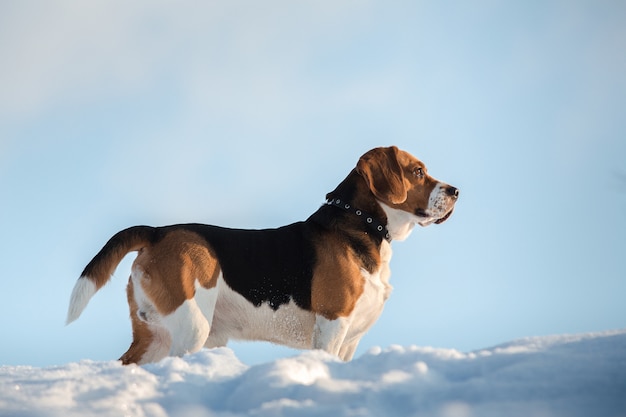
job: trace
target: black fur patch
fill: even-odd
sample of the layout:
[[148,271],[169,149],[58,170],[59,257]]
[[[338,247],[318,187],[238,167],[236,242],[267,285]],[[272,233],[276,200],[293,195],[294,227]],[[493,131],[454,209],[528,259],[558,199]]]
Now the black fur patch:
[[215,226],[198,224],[177,225],[172,227],[192,231],[203,237],[216,253],[226,283],[234,290],[243,296],[257,307],[265,303],[275,310],[292,299],[300,308],[311,310],[311,286],[313,270],[315,263],[315,249],[313,245],[316,226],[306,222],[300,222],[275,229],[254,230],[232,229]]

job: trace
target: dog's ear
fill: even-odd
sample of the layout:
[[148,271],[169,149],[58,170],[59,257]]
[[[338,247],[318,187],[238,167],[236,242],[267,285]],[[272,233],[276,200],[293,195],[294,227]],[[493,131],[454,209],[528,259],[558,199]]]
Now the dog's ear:
[[397,204],[403,203],[407,197],[407,191],[404,182],[404,177],[403,170],[398,160],[398,148],[394,146],[390,147],[372,149],[362,156],[358,162],[356,169],[359,174],[364,177],[372,193],[380,200],[386,203]]

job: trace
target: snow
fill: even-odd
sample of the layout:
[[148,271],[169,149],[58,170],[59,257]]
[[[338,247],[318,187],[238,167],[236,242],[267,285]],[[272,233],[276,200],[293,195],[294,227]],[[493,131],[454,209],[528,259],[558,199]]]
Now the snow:
[[411,346],[392,346],[385,349],[375,348],[348,363],[341,362],[321,351],[311,351],[260,365],[248,366],[239,361],[230,348],[206,350],[180,358],[167,358],[156,364],[123,367],[117,361],[99,362],[86,360],[55,367],[0,366],[0,415],[20,417],[33,416],[135,416],[139,417],[188,416],[331,416],[542,417],[626,417],[626,329],[611,332],[526,338],[487,349],[466,353],[451,349]]

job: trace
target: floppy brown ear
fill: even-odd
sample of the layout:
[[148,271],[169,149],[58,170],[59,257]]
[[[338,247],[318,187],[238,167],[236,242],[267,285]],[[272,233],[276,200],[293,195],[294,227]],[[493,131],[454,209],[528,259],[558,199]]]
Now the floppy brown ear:
[[372,193],[380,200],[387,203],[396,204],[403,203],[407,197],[407,192],[404,182],[404,176],[402,168],[398,161],[398,148],[394,146],[390,147],[372,149],[362,156],[358,162],[356,169],[359,174],[364,177]]

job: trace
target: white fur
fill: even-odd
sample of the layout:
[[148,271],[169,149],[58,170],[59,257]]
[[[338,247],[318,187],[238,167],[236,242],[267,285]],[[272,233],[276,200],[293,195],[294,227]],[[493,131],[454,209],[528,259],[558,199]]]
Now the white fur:
[[209,323],[203,314],[195,299],[188,299],[183,302],[175,311],[163,317],[161,321],[164,328],[168,330],[172,340],[170,348],[170,355],[175,356],[181,356],[188,353],[193,353],[199,351],[203,346],[208,337],[210,328]]
[[275,311],[267,304],[256,307],[240,294],[230,288],[220,275],[218,282],[218,296],[210,334],[206,346],[211,347],[224,346],[229,339],[244,340],[262,340],[285,345],[295,348],[304,349],[310,349],[313,326],[315,322],[314,314],[297,306],[293,301],[282,305]]
[[212,322],[216,304],[218,293],[218,288],[213,288],[209,289],[203,288],[197,280],[195,283],[195,294],[194,299],[196,300],[197,304],[205,318],[210,323]]
[[408,237],[416,224],[418,224],[423,227],[428,226],[444,216],[451,208],[451,199],[446,193],[446,184],[438,183],[430,193],[428,207],[426,210],[426,216],[418,216],[412,213],[399,209],[393,208],[379,201],[379,203],[387,215],[388,221],[387,228],[393,240],[403,241]]
[[162,316],[144,291],[141,282],[144,278],[143,269],[134,264],[132,268],[131,277],[133,284],[134,297],[138,307],[137,314],[140,320],[144,321],[149,324],[160,326]]
[[93,295],[96,293],[97,289],[95,284],[89,277],[81,276],[77,281],[73,289],[70,300],[67,317],[66,324],[68,324],[74,321],[79,317]]
[[140,365],[159,361],[164,358],[167,357],[170,352],[170,348],[172,340],[170,335],[166,328],[155,325],[149,325],[153,338],[150,345],[137,363]]
[[154,337],[153,341],[140,362],[144,363],[160,359],[168,354],[174,356],[180,356],[200,350],[207,340],[210,329],[210,322],[212,318],[217,296],[217,289],[205,289],[196,281],[195,285],[196,291],[194,298],[186,300],[173,312],[166,315],[162,315],[145,292],[141,284],[143,277],[143,270],[139,267],[134,267],[132,275],[135,300],[138,306],[138,318],[149,325]]
[[133,282],[133,296],[138,306],[137,317],[148,325],[152,335],[152,340],[149,346],[138,362],[139,365],[153,362],[157,362],[170,354],[170,350],[172,343],[172,338],[168,329],[163,326],[162,321],[162,316],[146,294],[141,284],[143,277],[143,269],[133,264],[131,275],[131,279]]
[[428,212],[432,220],[427,221],[429,225],[437,219],[442,218],[446,214],[449,209],[449,201],[450,199],[446,192],[444,184],[439,183],[432,191],[429,198],[429,205]]
[[423,218],[402,210],[393,208],[381,202],[379,202],[387,217],[387,229],[390,235],[393,240],[402,241],[408,237],[416,224]]
[[371,274],[364,270],[360,271],[365,280],[364,284],[364,292],[358,300],[354,310],[348,318],[350,321],[350,326],[346,334],[339,352],[339,357],[345,360],[350,360],[353,356],[360,340],[378,319],[383,310],[384,304],[391,294],[392,287],[389,283],[390,273],[389,263],[392,253],[391,246],[387,241],[383,241],[380,249],[381,259],[381,265],[379,270]]
[[334,320],[330,320],[320,315],[316,315],[316,319],[313,333],[312,344],[312,349],[321,349],[338,357],[352,322],[352,316],[344,317],[340,317]]

